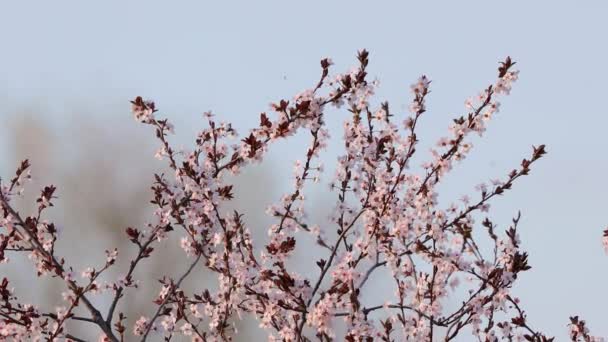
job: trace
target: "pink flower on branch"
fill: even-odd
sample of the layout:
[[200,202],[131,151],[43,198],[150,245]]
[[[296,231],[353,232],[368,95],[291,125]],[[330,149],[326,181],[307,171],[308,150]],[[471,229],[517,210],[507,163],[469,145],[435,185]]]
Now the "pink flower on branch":
[[[53,206],[57,188],[46,186],[37,200],[38,209],[34,216],[24,217],[14,209],[12,199],[22,192],[24,181],[29,178],[29,161],[23,161],[12,181],[0,183],[0,261],[6,262],[8,254],[27,252],[37,274],[61,278],[67,288],[58,311],[44,311],[21,303],[4,279],[0,287],[0,337],[20,339],[61,338],[80,340],[67,331],[66,321],[84,322],[100,328],[101,339],[114,342],[135,337],[142,341],[183,335],[195,341],[228,341],[238,334],[235,323],[245,317],[256,318],[271,340],[298,341],[343,339],[348,341],[395,340],[451,340],[469,334],[486,341],[508,340],[551,341],[533,328],[511,289],[521,273],[530,270],[527,253],[522,250],[518,232],[519,214],[506,231],[500,231],[489,218],[479,219],[490,211],[492,201],[512,188],[519,178],[530,174],[531,166],[546,153],[544,145],[534,147],[531,155],[503,177],[476,187],[477,196],[464,195],[459,205],[440,208],[437,187],[455,165],[465,159],[472,149],[471,133],[482,135],[499,108],[498,96],[508,95],[519,76],[510,57],[500,64],[497,78],[478,95],[465,100],[465,113],[454,119],[419,173],[409,168],[419,143],[418,127],[426,113],[431,80],[423,75],[410,87],[412,98],[408,113],[396,113],[385,101],[376,106],[374,98],[379,82],[368,80],[369,52],[359,51],[357,66],[342,74],[331,74],[332,60],[322,59],[319,82],[288,99],[272,102],[268,113],[259,114],[259,124],[241,136],[228,123],[217,121],[217,115],[205,112],[206,127],[199,132],[191,149],[175,149],[169,141],[174,126],[166,119],[159,119],[156,105],[139,97],[131,102],[134,119],[152,128],[160,144],[156,157],[169,163],[171,175],[155,175],[152,190],[153,217],[145,228],[125,228],[125,237],[133,249],[119,255],[117,249],[107,250],[103,267],[87,266],[79,279],[55,246],[59,234],[54,224],[41,219],[45,211]],[[274,221],[268,228],[268,242],[254,240],[247,224],[247,217],[237,210],[227,211],[225,206],[238,195],[227,174],[237,174],[248,165],[262,162],[277,140],[289,139],[301,131],[310,139],[302,156],[288,156],[293,167],[293,187],[268,206],[267,213]],[[343,152],[339,157],[328,195],[335,199],[334,209],[327,222],[311,222],[305,210],[309,185],[321,181],[324,170],[320,157],[330,138],[326,112],[329,107],[343,111]],[[171,246],[169,236],[178,234],[179,246],[185,253],[186,266],[176,277],[173,270],[160,280],[160,286],[138,280],[137,269],[148,258]],[[153,287],[158,295],[151,299],[156,306],[152,312],[142,313],[131,328],[126,327],[122,298],[143,287]],[[301,275],[292,267],[296,251],[310,238],[319,246],[319,252],[300,262],[309,262],[316,270]],[[187,290],[181,286],[195,269],[211,274],[218,285],[212,290],[205,288]],[[571,338],[593,340],[583,320],[571,318]],[[99,278],[110,267],[123,263],[128,271],[111,283]],[[104,312],[87,298],[94,294],[107,297],[110,305]],[[376,280],[393,286],[393,290],[376,294],[370,284]],[[87,317],[75,316],[77,307],[82,307]],[[490,253],[479,247],[482,243],[494,246]],[[461,304],[455,308],[446,305],[448,300]]]

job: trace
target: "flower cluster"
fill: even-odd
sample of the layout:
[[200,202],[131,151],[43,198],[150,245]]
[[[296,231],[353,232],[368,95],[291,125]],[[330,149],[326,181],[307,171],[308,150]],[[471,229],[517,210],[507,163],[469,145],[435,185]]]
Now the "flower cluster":
[[[0,286],[0,339],[59,339],[82,340],[68,332],[65,323],[70,320],[100,328],[100,340],[116,342],[135,335],[143,342],[152,336],[163,336],[166,341],[179,334],[196,341],[229,341],[237,334],[236,321],[253,316],[272,341],[310,341],[314,336],[322,341],[452,340],[465,334],[484,341],[549,341],[554,340],[532,328],[520,302],[510,290],[522,272],[529,271],[528,254],[522,250],[518,233],[519,213],[504,232],[486,216],[492,200],[510,190],[519,178],[529,174],[533,164],[545,154],[544,144],[533,148],[531,155],[500,179],[476,187],[476,201],[467,196],[444,207],[438,201],[437,187],[456,164],[466,158],[472,148],[472,132],[481,136],[500,107],[499,96],[508,95],[519,75],[509,57],[499,65],[497,79],[479,93],[465,101],[465,113],[453,120],[447,135],[439,140],[418,173],[410,168],[419,140],[417,128],[426,111],[431,81],[423,75],[410,88],[412,98],[408,114],[393,113],[387,101],[375,106],[373,98],[379,82],[367,80],[368,51],[358,52],[358,66],[343,74],[330,75],[331,59],[321,60],[321,76],[316,86],[271,104],[268,112],[260,113],[260,123],[240,138],[230,123],[216,121],[210,112],[204,114],[207,127],[198,134],[191,150],[176,151],[168,141],[174,129],[167,119],[157,119],[155,103],[137,97],[131,104],[135,119],[151,127],[161,144],[155,157],[167,161],[173,175],[155,175],[152,190],[153,219],[143,228],[126,227],[125,236],[133,245],[132,257],[126,259],[115,249],[106,251],[103,266],[85,268],[77,280],[69,263],[58,255],[54,245],[59,236],[55,225],[41,218],[45,209],[52,207],[56,189],[53,185],[44,188],[39,196],[37,212],[25,218],[13,208],[12,199],[21,195],[30,164],[24,160],[13,179],[0,185],[0,262],[8,262],[10,253],[28,253],[38,275],[61,278],[65,285],[64,304],[53,311],[44,311],[19,301],[5,278]],[[310,141],[302,158],[294,161],[294,188],[268,207],[267,214],[276,220],[268,229],[268,242],[254,241],[242,213],[224,209],[234,197],[234,186],[227,179],[250,164],[262,162],[274,142],[292,137],[299,131],[309,135]],[[179,246],[183,249],[188,264],[179,277],[163,276],[153,312],[144,313],[127,329],[125,316],[120,310],[121,300],[132,289],[143,285],[135,277],[138,266],[167,243],[169,234],[179,234]],[[330,139],[325,112],[329,108],[346,109],[343,131],[344,152],[339,157],[330,188],[336,201],[328,222],[309,222],[305,207],[306,184],[319,182],[324,169],[319,157]],[[315,272],[300,274],[289,265],[302,241],[312,237],[322,254],[314,257]],[[218,284],[213,290],[202,288],[187,292],[181,285],[196,268],[213,274]],[[98,276],[120,261],[128,265],[128,271],[112,283],[99,284]],[[584,321],[572,317],[570,327],[571,340],[600,341],[590,336]],[[393,293],[374,294],[369,283],[376,277],[393,286]],[[96,293],[107,295],[110,305],[104,313],[88,299]],[[76,307],[83,307],[88,317],[75,316]],[[449,308],[447,301],[462,304]],[[608,231],[603,244],[608,247]],[[493,246],[490,251],[479,246]]]

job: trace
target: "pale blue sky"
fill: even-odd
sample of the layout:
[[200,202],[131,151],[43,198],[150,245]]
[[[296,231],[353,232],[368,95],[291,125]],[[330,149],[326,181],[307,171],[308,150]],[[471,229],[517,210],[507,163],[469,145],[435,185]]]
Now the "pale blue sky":
[[[89,2],[79,1],[2,1],[0,9],[0,120],[19,108],[34,106],[55,122],[60,135],[67,107],[78,107],[132,126],[128,101],[138,94],[155,100],[162,112],[175,123],[180,142],[187,142],[202,125],[200,114],[209,109],[233,122],[240,131],[257,123],[259,112],[267,110],[268,103],[312,86],[319,76],[319,59],[332,56],[338,71],[354,66],[356,50],[366,47],[371,53],[370,73],[381,80],[379,98],[389,100],[396,109],[409,102],[409,85],[423,72],[433,80],[428,112],[421,124],[423,145],[418,158],[422,162],[429,144],[445,133],[451,117],[464,110],[463,102],[494,79],[497,62],[509,54],[518,62],[521,77],[482,141],[474,141],[475,151],[446,181],[445,196],[457,197],[472,190],[475,184],[505,174],[530,152],[532,144],[546,143],[549,153],[530,174],[492,208],[495,221],[504,228],[517,210],[522,210],[521,234],[524,246],[529,250],[533,270],[522,277],[516,291],[522,297],[534,326],[564,339],[569,315],[582,314],[596,333],[608,336],[607,308],[608,258],[601,249],[601,232],[608,223],[608,163],[606,131],[608,113],[605,108],[608,53],[606,46],[608,3],[604,1],[445,1],[441,2],[285,1],[200,2],[120,1]],[[272,156],[278,162],[289,146],[280,145]],[[3,175],[12,168],[3,154],[0,159]],[[338,117],[331,127],[338,128],[343,118]],[[0,125],[0,137],[7,136],[6,128]],[[342,135],[334,129],[334,138]]]

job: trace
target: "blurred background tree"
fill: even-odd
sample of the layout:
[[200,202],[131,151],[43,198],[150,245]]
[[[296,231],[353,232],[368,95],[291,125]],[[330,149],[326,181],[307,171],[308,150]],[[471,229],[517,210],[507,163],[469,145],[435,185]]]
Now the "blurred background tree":
[[[19,209],[26,213],[32,212],[39,188],[52,183],[58,187],[56,207],[49,211],[48,219],[56,222],[62,230],[62,239],[58,242],[59,254],[71,261],[78,277],[84,267],[104,259],[103,250],[118,247],[123,262],[119,267],[108,271],[105,277],[116,278],[128,265],[127,261],[134,252],[124,233],[126,226],[143,227],[152,216],[149,203],[153,173],[166,172],[164,163],[153,158],[156,141],[145,131],[137,131],[138,126],[126,113],[122,118],[106,120],[103,115],[91,115],[85,111],[74,111],[60,134],[54,131],[48,115],[43,115],[40,110],[20,109],[6,116],[9,127],[0,151],[2,156],[1,175],[11,175],[14,167],[24,158],[29,158],[33,166],[33,182],[27,187],[25,196],[19,203]],[[150,312],[154,307],[153,301],[160,287],[155,280],[185,262],[177,240],[170,237],[165,249],[145,262],[137,274],[138,279],[153,286],[142,287],[136,291],[128,291],[121,304],[131,326],[139,315]],[[263,237],[270,222],[264,213],[265,204],[272,202],[277,195],[267,178],[271,176],[266,163],[249,169],[234,179],[238,195],[231,205],[247,213],[248,224],[258,227],[255,232]],[[0,265],[0,272],[12,279],[18,293],[35,305],[51,309],[60,304],[65,285],[53,279],[38,279],[28,260],[24,258],[11,265]],[[99,334],[97,327],[87,327],[87,323],[69,325],[75,334],[94,339]],[[200,269],[197,275],[189,278],[189,285],[200,287],[201,282],[208,283]],[[103,306],[109,305],[100,297],[92,299]],[[241,329],[245,329],[255,323],[244,321]],[[243,336],[251,336],[249,332]]]

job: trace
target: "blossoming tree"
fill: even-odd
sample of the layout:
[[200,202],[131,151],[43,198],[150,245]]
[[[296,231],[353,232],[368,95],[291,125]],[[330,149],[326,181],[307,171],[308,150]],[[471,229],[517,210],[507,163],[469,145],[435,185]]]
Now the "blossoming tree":
[[[65,285],[64,305],[51,312],[24,302],[5,277],[0,284],[0,339],[84,341],[67,330],[68,321],[98,329],[102,341],[163,339],[167,341],[180,334],[197,341],[232,340],[238,333],[234,324],[244,317],[255,317],[271,341],[345,340],[350,341],[449,341],[465,335],[483,341],[550,341],[554,339],[534,329],[512,287],[521,272],[529,271],[528,254],[520,249],[518,233],[519,214],[506,231],[499,231],[490,218],[476,219],[480,212],[488,212],[491,201],[510,190],[520,177],[528,175],[533,164],[545,154],[544,144],[533,148],[531,155],[500,179],[479,186],[476,199],[465,198],[444,208],[437,203],[437,186],[456,163],[465,158],[471,149],[470,135],[483,134],[489,121],[499,111],[498,97],[508,95],[519,74],[508,56],[499,66],[496,81],[465,102],[466,114],[454,119],[447,136],[440,139],[419,173],[409,168],[418,144],[417,128],[425,112],[431,81],[423,75],[411,87],[412,98],[409,116],[392,111],[386,102],[376,107],[370,102],[378,83],[367,80],[368,51],[359,51],[358,66],[346,73],[330,75],[331,59],[322,59],[319,83],[290,99],[271,104],[271,113],[260,113],[260,124],[236,141],[237,133],[229,123],[216,121],[211,113],[206,113],[207,127],[199,133],[191,151],[176,151],[167,140],[174,128],[167,119],[158,119],[155,104],[138,97],[131,103],[134,117],[154,130],[161,146],[156,156],[167,161],[175,175],[155,175],[152,187],[155,216],[145,228],[126,227],[125,236],[134,246],[119,257],[117,249],[105,251],[106,260],[78,272],[54,245],[59,237],[55,224],[44,219],[44,212],[53,205],[57,188],[51,185],[44,188],[37,200],[37,211],[28,216],[18,212],[12,203],[30,177],[30,162],[23,161],[12,179],[2,180],[0,196],[0,261],[7,263],[12,253],[27,253],[39,277],[59,277]],[[310,142],[302,161],[295,164],[295,187],[266,211],[277,221],[268,228],[269,242],[254,241],[248,221],[241,212],[224,209],[233,198],[233,186],[225,177],[262,160],[274,143],[302,131],[309,132]],[[162,277],[155,311],[143,313],[132,326],[127,326],[127,318],[121,311],[121,300],[139,287],[158,285],[138,282],[138,267],[154,253],[159,253],[169,234],[179,234],[186,261],[182,274]],[[343,128],[344,153],[337,159],[337,168],[330,185],[337,204],[328,222],[308,222],[304,207],[304,193],[307,183],[318,180],[323,169],[318,158],[330,136],[325,124],[327,107],[342,109],[347,113]],[[310,239],[323,251],[312,260],[318,271],[299,275],[288,263],[301,242]],[[191,293],[181,287],[194,268],[207,270],[217,281],[217,290],[200,288]],[[594,341],[582,319],[570,317],[570,335],[573,341]],[[383,276],[383,282],[393,284],[394,291],[381,298],[368,295],[370,278]],[[120,262],[127,267],[126,275],[112,281],[101,282],[103,273]],[[103,308],[92,303],[91,295],[106,296],[109,304]],[[460,304],[449,308],[447,301]]]

